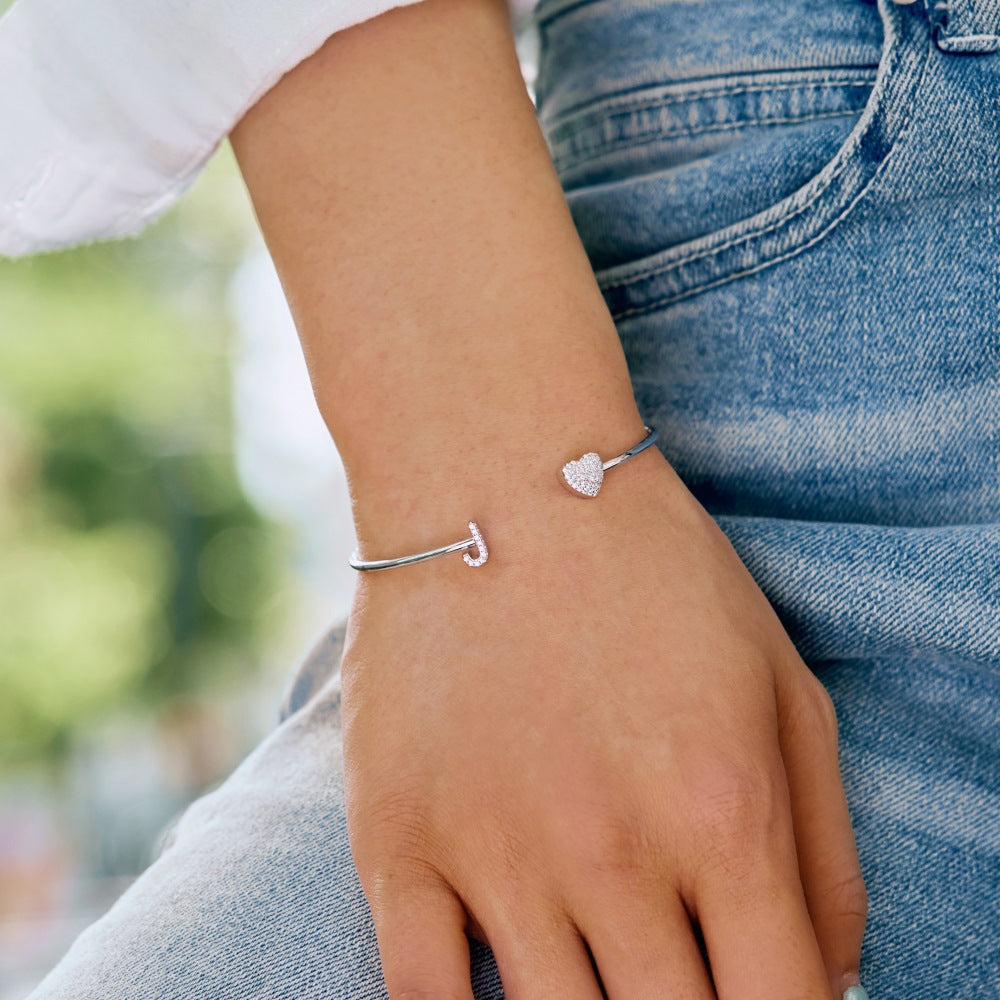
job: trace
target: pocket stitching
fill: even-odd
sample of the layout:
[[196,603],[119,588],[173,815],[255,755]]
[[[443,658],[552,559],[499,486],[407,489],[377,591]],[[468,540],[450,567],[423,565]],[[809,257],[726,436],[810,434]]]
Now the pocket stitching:
[[591,154],[581,157],[572,157],[571,166],[581,165],[614,151],[617,147],[623,145],[632,148],[654,143],[659,140],[682,135],[697,135],[713,132],[737,131],[745,126],[760,125],[795,124],[826,118],[859,115],[857,108],[802,115],[766,118],[746,118],[736,121],[692,128],[664,129],[642,139],[626,139],[609,143]]
[[728,274],[713,281],[695,286],[677,294],[653,300],[647,303],[614,313],[614,320],[623,319],[658,309],[713,288],[720,286],[796,256],[826,236],[849,212],[879,174],[883,166],[891,158],[887,157],[850,202],[824,228],[805,243],[775,257],[760,261],[753,267]]
[[[913,122],[912,107],[911,103],[907,108],[905,120],[890,151],[855,195],[827,225],[807,241],[777,256],[760,261],[753,267],[728,274],[714,281],[697,285],[675,295],[664,297],[614,313],[614,320],[618,320],[658,309],[709,289],[717,287],[798,255],[825,237],[853,208],[883,171],[895,152],[902,144]],[[918,78],[922,78],[930,55],[929,45]],[[663,273],[675,265],[672,264],[647,274]],[[785,217],[782,222],[792,219],[802,208],[792,215]],[[616,282],[616,287],[630,283],[630,281]],[[677,264],[694,259],[690,256]],[[701,256],[708,256],[713,251],[704,252]],[[754,235],[763,235],[764,230]]]
[[[782,214],[780,218],[749,231],[737,234],[720,244],[692,251],[687,255],[663,264],[658,264],[609,282],[608,287],[626,287],[634,283],[674,269],[683,264],[711,256],[738,244],[764,235],[787,224],[806,211],[851,164],[851,156],[844,155],[840,163],[810,195],[808,199],[789,214]],[[911,86],[911,93],[915,91],[925,73],[933,46],[929,40],[925,43],[924,58]],[[894,146],[902,139],[912,120],[912,100],[905,109],[906,119],[898,130]],[[886,66],[885,75],[892,73],[901,57],[900,51],[894,49]],[[881,163],[865,185],[865,189],[883,168]],[[766,264],[784,258],[780,257],[762,263]]]
[[[763,83],[717,87],[709,90],[694,90],[688,94],[669,96],[657,99],[647,97],[630,104],[628,97],[615,98],[609,97],[568,109],[546,123],[551,132],[561,127],[558,123],[581,115],[599,116],[599,112],[605,112],[611,109],[609,117],[625,113],[670,106],[675,104],[723,96],[737,96],[744,93],[765,92],[793,89],[818,89],[824,87],[872,87],[872,80],[852,80],[833,77],[818,78],[770,84]],[[878,67],[864,66],[844,66],[845,70],[865,70],[871,73]],[[590,122],[568,131],[569,137],[594,124]]]

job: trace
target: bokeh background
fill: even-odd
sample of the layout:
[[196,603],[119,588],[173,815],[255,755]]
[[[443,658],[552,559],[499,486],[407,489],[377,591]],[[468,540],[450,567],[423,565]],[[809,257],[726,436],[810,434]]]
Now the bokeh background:
[[[23,1000],[84,927],[103,912],[153,857],[158,839],[191,800],[220,782],[274,725],[291,671],[327,629],[347,616],[356,574],[346,563],[355,539],[344,470],[313,399],[292,320],[227,141],[182,200],[138,237],[17,260],[0,259],[0,1000]],[[508,0],[526,85],[533,95],[538,43],[525,0]]]
[[355,540],[342,467],[313,401],[297,337],[227,142],[181,202],[140,237],[0,263],[0,999],[20,1000],[59,957],[79,930],[102,911],[151,858],[159,835],[191,799],[222,779],[275,722],[282,689],[294,665],[326,628],[346,615],[354,582],[347,558]]

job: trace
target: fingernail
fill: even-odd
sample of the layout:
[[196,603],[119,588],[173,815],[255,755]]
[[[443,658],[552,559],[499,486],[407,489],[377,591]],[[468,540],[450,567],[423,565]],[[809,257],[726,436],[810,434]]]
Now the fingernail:
[[869,1000],[869,996],[864,987],[859,984],[850,986],[844,991],[842,1000]]

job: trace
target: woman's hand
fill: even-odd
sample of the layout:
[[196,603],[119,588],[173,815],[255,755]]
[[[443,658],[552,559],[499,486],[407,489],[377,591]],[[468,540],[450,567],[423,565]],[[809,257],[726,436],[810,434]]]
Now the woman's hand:
[[[508,998],[599,1000],[598,975],[610,1000],[828,998],[855,981],[866,911],[865,894],[838,767],[835,717],[827,692],[802,662],[769,605],[725,538],[657,451],[650,451],[614,471],[596,501],[558,495],[523,512],[512,505],[501,548],[498,525],[481,524],[492,554],[486,566],[470,571],[457,556],[360,576],[342,668],[348,823],[352,850],[373,914],[390,998],[472,998],[466,932],[490,943]],[[699,953],[698,931],[706,944],[711,972]]]
[[231,141],[296,320],[319,404],[348,473],[361,552],[368,559],[428,549],[475,518],[490,545],[489,563],[472,571],[456,556],[360,576],[343,664],[349,830],[358,868],[371,903],[391,998],[470,998],[466,929],[489,941],[512,1000],[600,997],[587,947],[611,1000],[713,995],[691,922],[703,933],[721,1000],[828,998],[858,963],[865,900],[838,770],[832,707],[726,540],[653,449],[616,469],[595,501],[573,497],[557,485],[559,462],[581,445],[614,455],[642,437],[624,352],[576,231],[520,72],[503,0],[423,0],[338,33],[270,90],[234,129]]

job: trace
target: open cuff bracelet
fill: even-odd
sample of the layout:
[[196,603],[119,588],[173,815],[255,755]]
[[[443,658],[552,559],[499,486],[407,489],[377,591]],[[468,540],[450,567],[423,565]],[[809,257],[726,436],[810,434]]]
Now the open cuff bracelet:
[[[596,452],[588,452],[578,459],[569,461],[562,467],[560,479],[564,486],[577,496],[592,498],[597,496],[602,485],[605,471],[626,461],[655,443],[658,438],[658,432],[645,425],[646,436],[638,443],[624,452],[606,461],[602,460]],[[361,560],[356,550],[349,559],[350,567],[362,571],[378,570],[413,564],[440,555],[461,551],[465,562],[472,567],[482,566],[488,560],[488,550],[480,529],[474,520],[467,523],[472,536],[455,543],[412,555],[378,560]],[[472,557],[467,550],[477,548],[478,556]]]

